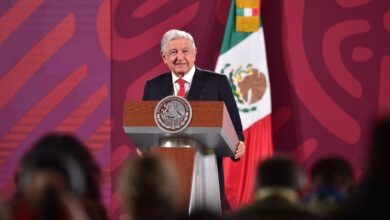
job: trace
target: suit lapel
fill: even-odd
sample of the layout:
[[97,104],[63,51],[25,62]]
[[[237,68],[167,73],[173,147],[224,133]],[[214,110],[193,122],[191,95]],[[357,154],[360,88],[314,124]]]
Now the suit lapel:
[[163,85],[162,94],[162,98],[165,98],[166,97],[174,94],[172,80],[172,74],[170,73],[168,73],[166,77],[164,79],[164,83],[161,85]]
[[196,69],[192,82],[189,92],[187,96],[187,100],[202,100],[202,90],[205,84],[205,80],[203,78],[201,71],[198,69]]

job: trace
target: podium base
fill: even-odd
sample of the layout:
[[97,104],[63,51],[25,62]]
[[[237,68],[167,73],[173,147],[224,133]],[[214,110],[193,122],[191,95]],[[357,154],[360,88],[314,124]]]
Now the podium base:
[[198,149],[195,156],[194,173],[193,171],[191,194],[190,202],[189,213],[191,213],[196,210],[201,210],[205,209],[214,212],[218,214],[222,214],[220,194],[218,171],[216,156],[213,150],[202,150]]
[[152,152],[166,157],[174,163],[181,180],[184,206],[188,209],[188,213],[191,213],[196,210],[201,210],[205,209],[220,214],[222,214],[220,194],[218,169],[215,151],[209,148],[202,148],[199,143],[191,139],[185,138],[164,138],[159,141],[161,147],[152,148]]

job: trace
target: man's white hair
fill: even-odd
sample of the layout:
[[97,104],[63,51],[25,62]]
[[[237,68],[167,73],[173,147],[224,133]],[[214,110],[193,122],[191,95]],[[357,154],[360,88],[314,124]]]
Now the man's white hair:
[[168,42],[174,39],[180,38],[184,38],[188,39],[191,43],[193,48],[196,49],[195,43],[193,38],[192,35],[187,32],[180,30],[174,29],[170,29],[172,30],[167,31],[163,36],[161,40],[161,52],[164,52],[165,46],[167,43]]

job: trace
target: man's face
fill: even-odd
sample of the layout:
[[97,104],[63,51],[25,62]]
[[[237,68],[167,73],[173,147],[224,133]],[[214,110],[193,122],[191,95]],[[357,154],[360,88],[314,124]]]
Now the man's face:
[[180,78],[190,71],[193,66],[196,59],[196,48],[193,48],[191,43],[189,39],[183,38],[176,38],[166,43],[164,50],[161,52],[161,56],[164,62],[173,73]]

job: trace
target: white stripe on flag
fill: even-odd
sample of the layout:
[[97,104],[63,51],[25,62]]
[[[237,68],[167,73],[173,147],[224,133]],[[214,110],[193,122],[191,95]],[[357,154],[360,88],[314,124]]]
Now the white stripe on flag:
[[[270,86],[266,55],[264,37],[262,27],[260,30],[253,33],[245,39],[223,54],[219,56],[216,67],[216,72],[220,72],[224,67],[227,62],[231,64],[233,69],[241,65],[244,67],[248,64],[252,64],[252,66],[265,74],[267,87],[263,98],[259,101],[253,104],[259,110],[255,111],[251,111],[246,113],[240,111],[240,115],[242,122],[243,128],[244,130],[252,125],[252,124],[270,114],[271,112],[271,103]],[[241,109],[248,107],[247,105],[243,104],[237,103],[238,108]],[[255,44],[257,46],[253,48]]]
[[247,17],[252,16],[252,8],[244,8],[244,16],[249,16]]

